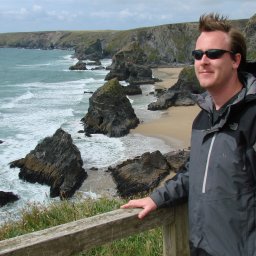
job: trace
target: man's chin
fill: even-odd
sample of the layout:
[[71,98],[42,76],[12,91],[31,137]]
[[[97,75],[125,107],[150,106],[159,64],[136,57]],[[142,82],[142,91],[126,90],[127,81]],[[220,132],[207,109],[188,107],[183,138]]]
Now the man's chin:
[[206,90],[207,90],[207,89],[212,87],[212,84],[211,83],[207,83],[203,82],[205,83],[200,83],[200,86]]

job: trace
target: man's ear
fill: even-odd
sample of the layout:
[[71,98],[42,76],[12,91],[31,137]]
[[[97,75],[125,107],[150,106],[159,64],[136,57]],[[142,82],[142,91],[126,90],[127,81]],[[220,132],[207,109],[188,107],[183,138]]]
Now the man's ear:
[[241,54],[240,53],[236,53],[235,55],[234,53],[232,60],[233,58],[233,66],[232,64],[233,69],[238,69],[239,66],[241,61]]

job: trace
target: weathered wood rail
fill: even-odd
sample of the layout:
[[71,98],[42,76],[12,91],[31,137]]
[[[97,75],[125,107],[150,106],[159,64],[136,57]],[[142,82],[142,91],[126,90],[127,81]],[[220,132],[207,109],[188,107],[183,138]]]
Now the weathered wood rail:
[[161,209],[151,213],[142,220],[138,220],[137,215],[140,209],[120,209],[88,218],[86,218],[50,228],[6,240],[0,241],[0,255],[9,256],[66,256],[88,250],[94,247],[98,246],[144,231],[161,226],[163,227],[163,256],[185,256],[189,255],[188,250],[188,236],[187,205],[182,205],[177,207]]

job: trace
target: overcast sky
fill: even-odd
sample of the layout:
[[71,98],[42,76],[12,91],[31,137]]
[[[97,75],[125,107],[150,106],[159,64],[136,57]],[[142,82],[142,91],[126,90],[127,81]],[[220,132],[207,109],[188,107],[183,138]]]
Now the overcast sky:
[[104,30],[108,29],[115,30],[122,30],[143,27],[194,21],[198,21],[199,16],[204,13],[213,12],[218,12],[232,19],[236,19],[249,18],[256,13],[256,0],[160,0],[39,0],[0,0],[0,33],[5,32],[51,31],[62,30]]

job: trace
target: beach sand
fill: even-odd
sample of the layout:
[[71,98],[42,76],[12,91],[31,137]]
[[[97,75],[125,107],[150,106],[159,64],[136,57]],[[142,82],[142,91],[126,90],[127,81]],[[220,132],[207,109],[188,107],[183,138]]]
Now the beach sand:
[[179,67],[175,68],[156,68],[152,69],[153,77],[158,78],[163,81],[155,83],[155,88],[167,88],[167,89],[174,85],[177,82],[178,78],[179,75],[183,68],[184,67]]
[[[190,147],[191,129],[192,123],[199,110],[199,106],[181,106],[179,107],[170,107],[168,110],[164,111],[160,118],[146,123],[142,123],[136,128],[131,131],[133,133],[138,133],[143,135],[148,136],[156,137],[162,139],[174,149],[182,149]],[[153,75],[158,78],[163,81],[155,84],[155,88],[169,88],[177,82],[179,74],[183,68],[177,67],[179,68],[159,68],[153,69]]]

